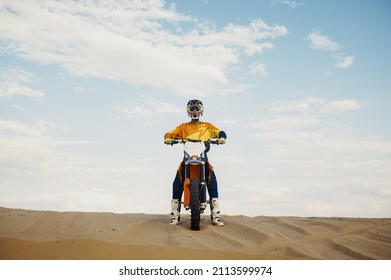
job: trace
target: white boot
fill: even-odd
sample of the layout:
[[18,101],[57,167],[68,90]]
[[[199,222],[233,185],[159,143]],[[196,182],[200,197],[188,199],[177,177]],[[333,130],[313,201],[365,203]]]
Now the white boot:
[[211,210],[212,224],[219,226],[223,226],[225,224],[221,221],[220,216],[220,212],[219,199],[217,198],[212,198],[211,203],[212,208]]
[[169,224],[172,225],[177,225],[179,222],[180,213],[179,210],[179,200],[177,199],[172,199],[171,202],[171,219]]

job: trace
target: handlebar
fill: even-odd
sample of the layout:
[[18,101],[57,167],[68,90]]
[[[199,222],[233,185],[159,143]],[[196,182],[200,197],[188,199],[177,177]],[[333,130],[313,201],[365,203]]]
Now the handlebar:
[[206,141],[192,139],[186,138],[184,139],[172,139],[171,146],[173,146],[175,144],[179,144],[189,142],[204,142],[205,144],[209,143],[213,144],[217,144],[217,145],[219,144],[217,139],[210,139]]

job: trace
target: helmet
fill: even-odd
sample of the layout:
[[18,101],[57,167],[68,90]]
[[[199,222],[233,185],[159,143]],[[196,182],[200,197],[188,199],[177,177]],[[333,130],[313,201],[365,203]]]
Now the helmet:
[[203,114],[204,108],[202,102],[199,100],[190,100],[187,104],[187,112],[189,117],[194,120],[198,120],[200,116],[204,115]]

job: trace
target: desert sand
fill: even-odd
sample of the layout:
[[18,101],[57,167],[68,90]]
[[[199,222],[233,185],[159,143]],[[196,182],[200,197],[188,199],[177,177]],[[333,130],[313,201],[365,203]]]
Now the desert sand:
[[167,225],[170,215],[67,212],[41,211],[0,208],[0,259],[49,260],[58,259],[63,260],[136,259],[140,260],[211,259],[236,259],[240,260],[261,259],[279,260],[284,259],[323,259],[328,260],[351,259],[372,259],[391,260],[391,218],[300,217],[270,217],[222,216],[225,223],[225,227],[217,227],[210,224],[209,214],[202,215],[201,231],[190,231],[189,226],[189,215],[182,215],[180,224],[176,226]]

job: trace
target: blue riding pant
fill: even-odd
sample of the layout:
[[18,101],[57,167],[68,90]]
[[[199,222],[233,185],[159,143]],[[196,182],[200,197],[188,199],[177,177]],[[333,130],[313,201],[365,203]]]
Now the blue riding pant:
[[[173,184],[172,197],[174,199],[181,199],[183,191],[183,183],[180,178],[184,178],[184,164],[182,164],[182,166],[181,170],[182,174],[180,175],[178,170],[175,177]],[[210,181],[207,185],[208,192],[210,197],[214,198],[218,198],[218,187],[216,178],[215,173],[213,170],[208,167],[206,169],[206,178],[208,178],[210,172],[211,172],[210,177]]]

